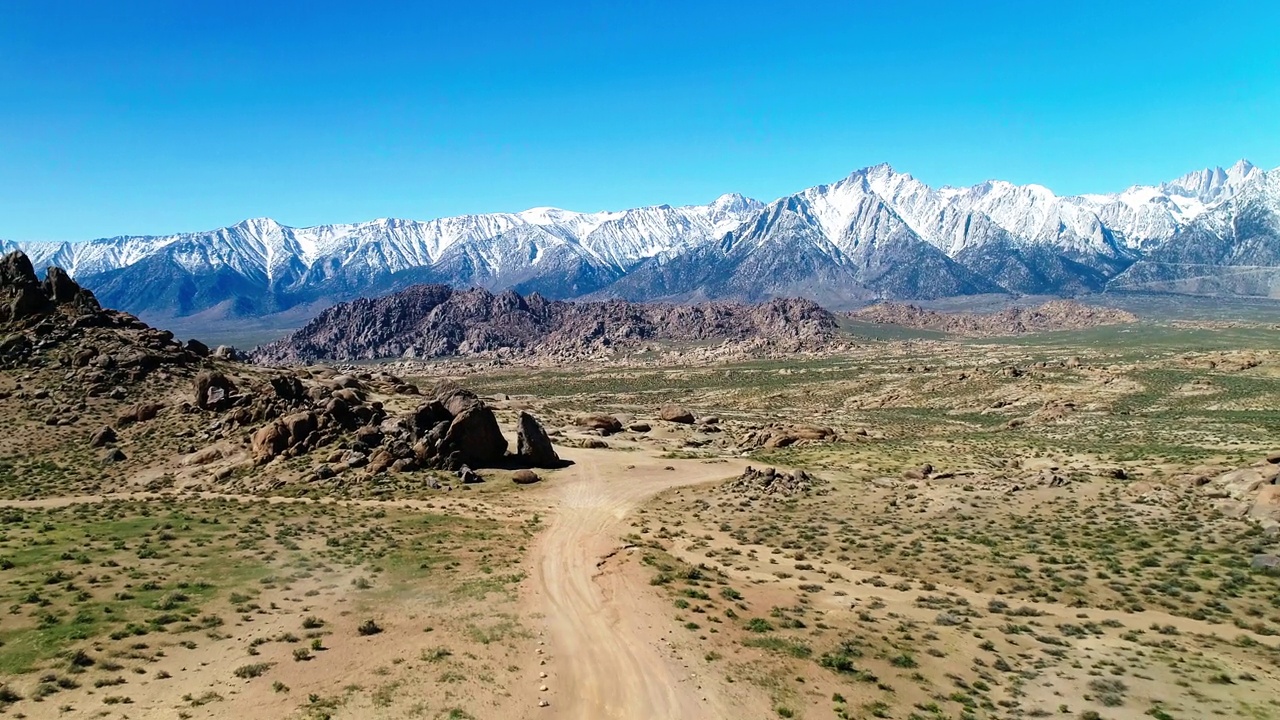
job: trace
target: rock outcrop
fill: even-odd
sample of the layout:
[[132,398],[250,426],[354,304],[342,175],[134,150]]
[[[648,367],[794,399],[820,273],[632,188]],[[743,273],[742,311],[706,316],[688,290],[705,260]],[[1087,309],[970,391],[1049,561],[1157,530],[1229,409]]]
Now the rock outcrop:
[[1225,515],[1246,519],[1256,523],[1269,532],[1280,533],[1280,464],[1265,461],[1254,466],[1233,470],[1210,478],[1202,485],[1197,483]]
[[[279,458],[298,457],[326,447],[337,446],[341,452],[332,453],[317,472],[326,478],[358,467],[373,472],[407,472],[426,469],[455,471],[477,483],[482,479],[472,470],[530,463],[527,457],[509,457],[508,445],[493,410],[472,392],[451,383],[442,383],[412,411],[396,415],[389,414],[380,401],[371,400],[375,384],[381,392],[403,395],[417,395],[419,390],[388,374],[337,375],[318,368],[299,368],[296,375],[277,375],[227,398],[228,408],[213,426],[215,437],[233,437],[238,428],[254,428],[249,450],[255,463],[263,466]],[[521,438],[527,438],[525,450],[537,445],[538,468],[562,466],[537,420],[530,416],[521,422]],[[532,438],[539,432],[545,446]],[[228,379],[228,387],[237,386]]]
[[[501,462],[507,451],[508,443],[501,431],[493,411],[480,401],[464,407],[452,420],[439,447],[440,454],[474,467],[491,467]],[[455,460],[450,460],[449,465],[455,464]]]
[[197,408],[219,410],[225,408],[229,399],[236,391],[235,386],[225,374],[217,371],[206,370],[199,372],[194,381],[194,402]]
[[773,449],[787,447],[802,442],[826,442],[835,440],[838,436],[834,429],[827,427],[802,424],[787,424],[766,427],[746,433],[739,445],[744,449]]
[[97,312],[100,308],[92,293],[82,288],[63,271],[55,267],[48,268],[44,282],[39,280],[29,259],[22,252],[12,252],[0,259],[0,323],[15,323],[50,314],[62,309],[79,314]]
[[[129,466],[157,461],[157,447],[172,454],[184,482],[229,482],[276,489],[286,482],[321,482],[358,469],[346,478],[359,481],[377,473],[423,470],[462,471],[474,482],[483,479],[470,468],[562,466],[546,433],[532,416],[521,419],[519,458],[511,457],[495,412],[472,391],[444,381],[427,393],[389,372],[357,369],[346,372],[320,366],[279,369],[244,364],[232,351],[195,341],[179,342],[171,333],[150,327],[130,315],[103,308],[60,269],[48,268],[42,281],[24,255],[16,253],[0,258],[0,369],[16,377],[17,392],[5,391],[6,413],[35,411],[52,434],[65,426],[78,426],[65,436],[96,450],[102,463]],[[104,469],[103,477],[117,482],[121,474]],[[438,483],[439,474],[427,477],[426,484]],[[298,457],[296,464],[278,461]]]
[[751,495],[774,495],[789,496],[808,492],[823,482],[800,468],[789,474],[772,467],[759,469],[748,466],[741,475],[725,484],[722,488],[738,494]]
[[19,251],[0,257],[0,368],[61,366],[69,368],[73,380],[84,387],[88,396],[106,395],[116,387],[140,380],[161,368],[197,365],[202,358],[174,339],[172,333],[152,328],[130,314],[101,308],[92,292],[81,287],[60,268],[47,268],[44,280],[38,278],[29,259]]

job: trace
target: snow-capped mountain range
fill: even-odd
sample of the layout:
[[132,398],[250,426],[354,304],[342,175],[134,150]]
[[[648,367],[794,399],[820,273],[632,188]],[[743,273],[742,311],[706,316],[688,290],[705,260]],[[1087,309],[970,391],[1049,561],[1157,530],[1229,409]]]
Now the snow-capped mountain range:
[[[0,250],[23,249],[37,266],[59,265],[96,293],[105,304],[155,316],[179,317],[214,310],[222,314],[257,316],[389,292],[421,281],[535,292],[554,298],[614,296],[635,300],[723,298],[756,300],[781,295],[804,296],[837,306],[875,298],[915,299],[992,292],[1076,294],[1114,288],[1269,295],[1280,286],[1280,171],[1266,172],[1243,160],[1228,169],[1201,170],[1157,186],[1135,186],[1121,193],[1059,196],[1042,186],[991,181],[964,188],[933,188],[886,165],[865,168],[834,184],[817,186],[766,204],[732,193],[705,205],[648,207],[612,212],[583,213],[551,208],[420,221],[385,219],[362,223],[293,228],[262,217],[211,231],[163,236],[119,237],[68,243],[0,243]],[[1247,283],[1234,281],[1247,265]]]

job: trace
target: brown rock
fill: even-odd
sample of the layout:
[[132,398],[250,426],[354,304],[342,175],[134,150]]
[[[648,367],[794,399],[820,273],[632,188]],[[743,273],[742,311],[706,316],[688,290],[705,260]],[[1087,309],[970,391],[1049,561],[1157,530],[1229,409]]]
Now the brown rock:
[[622,424],[618,419],[612,416],[599,414],[588,414],[579,416],[574,421],[576,425],[583,427],[600,431],[602,434],[607,435],[622,431]]
[[221,410],[226,408],[230,397],[235,391],[235,385],[221,372],[209,370],[203,370],[193,379],[195,406],[201,409]]
[[18,322],[34,315],[48,312],[53,305],[42,289],[30,261],[25,254],[15,251],[0,258],[0,322]]
[[442,422],[450,422],[453,416],[444,405],[437,401],[432,401],[418,406],[413,415],[412,422],[415,433],[420,437]]
[[370,426],[363,426],[356,430],[356,440],[364,444],[369,447],[377,447],[383,442],[384,434],[379,428]]
[[513,482],[517,484],[532,484],[538,482],[541,478],[531,470],[523,469],[515,471],[512,475]]
[[362,385],[356,377],[349,375],[337,375],[330,380],[331,385],[336,388],[342,388],[358,390],[362,389]]
[[0,358],[13,356],[17,356],[29,348],[30,342],[24,334],[20,333],[12,333],[0,340]]
[[180,463],[185,466],[201,466],[206,465],[220,459],[224,456],[224,450],[221,446],[214,445],[189,454]]
[[90,310],[98,310],[99,306],[91,293],[80,286],[64,271],[57,267],[49,267],[46,271],[46,275],[43,284],[44,294],[54,303],[60,305],[72,304],[80,306]]
[[289,433],[283,422],[275,421],[262,427],[254,434],[251,444],[251,452],[256,464],[265,464],[284,452],[289,447]]
[[544,429],[534,417],[526,412],[521,412],[519,418],[517,452],[524,460],[535,467],[546,468],[559,467],[561,461]]
[[369,468],[371,472],[376,473],[382,472],[390,468],[398,459],[385,448],[378,448],[369,457]]
[[444,388],[436,396],[435,400],[448,411],[450,415],[456,416],[480,402],[479,398],[472,391],[459,387]]
[[446,456],[455,453],[462,462],[475,467],[491,467],[500,464],[506,452],[508,444],[500,429],[492,410],[479,401],[454,417],[440,445],[440,454]]
[[300,443],[308,437],[317,427],[317,417],[312,411],[302,411],[285,416],[281,420],[286,429],[291,445]]
[[148,403],[137,403],[128,407],[118,416],[116,425],[123,426],[139,422],[144,422],[153,419],[164,406],[163,404],[154,402]]
[[117,434],[113,427],[108,426],[104,426],[91,435],[90,442],[91,447],[102,447],[117,441]]
[[693,413],[687,409],[677,405],[672,404],[668,404],[661,407],[658,414],[659,418],[665,421],[683,424],[691,424],[695,422],[695,417]]

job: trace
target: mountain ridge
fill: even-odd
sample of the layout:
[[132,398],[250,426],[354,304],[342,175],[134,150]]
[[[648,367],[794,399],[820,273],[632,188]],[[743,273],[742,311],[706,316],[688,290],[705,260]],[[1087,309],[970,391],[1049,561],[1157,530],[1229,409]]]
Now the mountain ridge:
[[[1040,185],[991,180],[966,187],[932,187],[883,163],[766,203],[730,192],[705,205],[664,205],[589,213],[542,207],[514,213],[474,214],[423,221],[385,218],[359,223],[290,228],[269,218],[254,218],[214,230],[158,236],[126,236],[75,243],[0,243],[0,251],[22,249],[39,265],[59,265],[111,305],[156,317],[187,317],[221,306],[232,316],[257,317],[399,290],[415,284],[436,283],[543,294],[553,299],[617,297],[636,301],[687,297],[752,300],[795,294],[847,305],[874,299],[922,299],[982,293],[1070,295],[1136,287],[1163,292],[1280,293],[1280,272],[1268,265],[1253,274],[1265,276],[1252,283],[1187,283],[1152,274],[1152,263],[1168,263],[1163,247],[1211,243],[1220,248],[1208,254],[1226,264],[1241,255],[1227,246],[1243,240],[1221,230],[1224,215],[1253,213],[1231,199],[1244,195],[1267,207],[1280,192],[1268,178],[1278,176],[1243,160],[1230,167],[1198,170],[1158,185],[1134,185],[1118,193],[1059,196]],[[1248,242],[1280,248],[1278,233],[1265,220]]]

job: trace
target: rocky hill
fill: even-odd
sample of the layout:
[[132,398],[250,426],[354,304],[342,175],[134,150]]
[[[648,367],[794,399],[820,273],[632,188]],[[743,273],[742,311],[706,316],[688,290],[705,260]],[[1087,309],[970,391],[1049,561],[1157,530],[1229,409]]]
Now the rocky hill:
[[82,288],[58,267],[49,267],[41,281],[28,258],[18,251],[0,258],[0,369],[66,367],[68,378],[84,383],[90,396],[109,391],[113,384],[141,381],[163,366],[186,367],[211,354],[208,348],[196,341],[181,344],[169,332],[154,329],[127,313],[102,308],[92,292]]
[[559,467],[559,458],[538,421],[530,415],[515,419],[516,448],[510,448],[492,408],[471,392],[447,382],[425,390],[385,372],[344,374],[327,367],[267,368],[245,362],[227,348],[212,350],[194,339],[183,343],[129,314],[101,307],[95,297],[54,266],[39,280],[27,256],[13,252],[0,259],[0,415],[5,421],[0,438],[0,497],[20,484],[26,491],[80,494],[189,487],[216,491],[278,489],[296,482],[319,488],[360,486],[374,475],[392,473],[422,485],[481,481],[477,468]]
[[1124,310],[1086,305],[1075,301],[1062,300],[1048,302],[1033,308],[1013,307],[989,314],[941,312],[903,303],[881,303],[845,314],[852,319],[867,322],[938,331],[965,336],[1000,336],[1057,330],[1064,330],[1136,322],[1139,317]]
[[532,353],[568,357],[655,342],[692,343],[715,342],[763,342],[776,347],[807,347],[826,341],[839,333],[835,316],[809,300],[773,300],[757,305],[707,302],[694,305],[644,304],[621,301],[591,302],[550,301],[536,293],[526,297],[510,290],[497,295],[482,289],[457,290],[444,285],[420,285],[382,298],[358,300],[332,307],[287,338],[256,348],[252,358],[266,364],[293,364],[325,359],[344,361],[387,358],[428,358],[502,353]]

